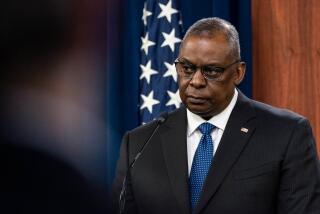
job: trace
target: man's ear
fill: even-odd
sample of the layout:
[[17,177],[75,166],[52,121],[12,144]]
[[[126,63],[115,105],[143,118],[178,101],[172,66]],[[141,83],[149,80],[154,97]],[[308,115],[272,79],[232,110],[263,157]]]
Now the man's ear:
[[235,77],[234,82],[235,85],[239,85],[242,82],[243,78],[244,78],[246,65],[245,62],[240,62],[235,73]]

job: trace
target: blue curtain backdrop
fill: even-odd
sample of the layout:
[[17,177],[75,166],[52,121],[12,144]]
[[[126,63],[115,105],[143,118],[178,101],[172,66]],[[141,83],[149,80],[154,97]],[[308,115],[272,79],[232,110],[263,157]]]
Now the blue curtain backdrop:
[[[139,124],[139,104],[140,98],[139,91],[140,61],[140,54],[142,26],[142,12],[144,4],[144,0],[129,0],[115,1],[108,3],[107,12],[107,77],[106,82],[107,122],[108,168],[108,186],[112,183],[122,137],[125,132],[138,126]],[[180,0],[180,10],[182,14],[183,27],[185,30],[196,21],[202,18],[216,16],[230,21],[238,30],[240,37],[242,59],[246,62],[246,76],[239,88],[250,98],[252,94],[252,79],[251,70],[252,66],[251,33],[251,1],[249,0]]]

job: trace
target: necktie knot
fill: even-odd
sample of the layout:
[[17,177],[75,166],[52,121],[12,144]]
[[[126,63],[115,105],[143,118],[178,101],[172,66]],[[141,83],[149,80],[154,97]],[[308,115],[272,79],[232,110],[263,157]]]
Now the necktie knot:
[[211,134],[212,130],[216,127],[215,126],[207,122],[203,123],[202,123],[198,128],[203,135]]

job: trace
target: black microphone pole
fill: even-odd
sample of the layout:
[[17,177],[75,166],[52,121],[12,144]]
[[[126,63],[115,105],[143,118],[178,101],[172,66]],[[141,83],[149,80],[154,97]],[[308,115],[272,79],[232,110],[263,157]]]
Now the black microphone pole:
[[167,111],[157,118],[157,122],[158,121],[156,126],[152,133],[146,141],[145,143],[137,154],[134,159],[131,163],[127,169],[122,185],[122,187],[119,198],[119,213],[122,214],[124,213],[125,204],[126,200],[126,190],[128,179],[128,175],[130,171],[134,166],[134,165],[144,151],[147,146],[154,135],[161,125],[162,124],[166,121],[168,115]]

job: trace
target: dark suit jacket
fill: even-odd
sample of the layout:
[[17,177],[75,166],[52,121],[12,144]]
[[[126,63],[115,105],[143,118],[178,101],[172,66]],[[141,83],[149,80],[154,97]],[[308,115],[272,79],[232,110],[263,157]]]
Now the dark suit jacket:
[[[315,142],[309,122],[304,118],[291,112],[275,108],[246,98],[243,94],[239,93],[238,99],[229,119],[205,182],[200,200],[194,212],[195,213],[234,214],[265,214],[280,213],[299,214],[320,213],[320,171]],[[183,213],[191,213],[190,206],[187,163],[187,149],[186,144],[187,122],[186,109],[182,107],[169,115],[166,121],[160,127],[130,173],[126,197],[126,213],[150,213],[154,214]],[[116,208],[123,178],[127,167],[131,162],[155,127],[156,123],[152,122],[126,133],[123,140],[113,191],[114,204]],[[241,128],[247,128],[247,133]]]

